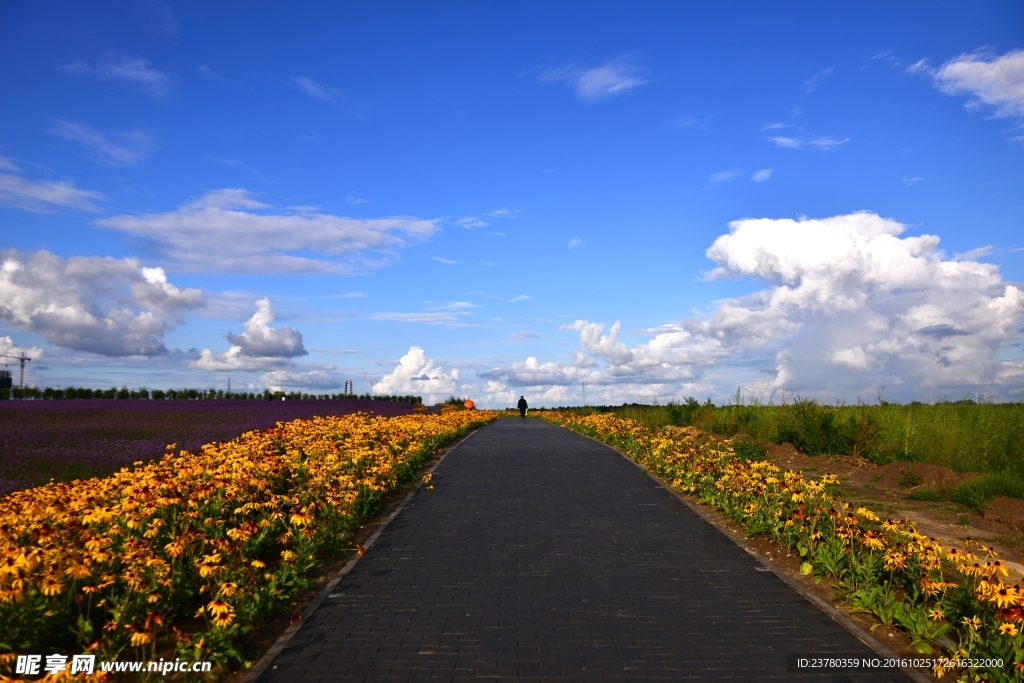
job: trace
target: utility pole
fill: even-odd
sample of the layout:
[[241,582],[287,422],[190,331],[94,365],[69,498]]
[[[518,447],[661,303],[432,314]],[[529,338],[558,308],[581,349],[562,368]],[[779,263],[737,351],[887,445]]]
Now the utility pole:
[[582,390],[582,401],[584,408],[586,405],[586,404],[585,382],[581,382]]

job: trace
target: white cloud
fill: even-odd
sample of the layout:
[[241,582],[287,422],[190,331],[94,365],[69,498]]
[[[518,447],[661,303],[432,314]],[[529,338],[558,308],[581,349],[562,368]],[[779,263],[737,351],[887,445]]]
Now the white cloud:
[[[392,259],[395,250],[426,239],[439,230],[437,221],[405,216],[370,219],[347,218],[328,214],[303,212],[299,214],[272,213],[269,205],[259,202],[245,189],[223,189],[210,193],[171,212],[116,216],[96,221],[98,225],[137,237],[158,254],[182,269],[201,272],[297,273],[308,272],[345,273],[384,265]],[[364,255],[372,251],[384,256],[375,260]]]
[[[0,358],[0,365],[7,365],[7,370],[11,370],[10,366],[13,365],[10,357],[19,357],[23,354],[33,361],[37,361],[43,357],[44,353],[43,349],[34,346],[29,347],[16,344],[10,336],[2,336],[0,339],[0,355],[6,358]],[[19,381],[13,371],[11,376],[15,376],[15,382]],[[26,365],[27,369],[32,366]],[[20,366],[18,370],[20,373]]]
[[173,95],[173,83],[166,74],[150,66],[149,60],[128,55],[104,57],[94,64],[84,61],[75,61],[59,68],[69,74],[127,82],[141,89],[155,99],[165,99]]
[[832,74],[834,70],[833,67],[827,67],[811,76],[803,85],[803,94],[807,95],[814,92],[821,83]]
[[265,297],[256,302],[257,311],[243,324],[246,331],[240,334],[228,333],[227,337],[231,345],[227,351],[220,355],[215,354],[209,349],[205,349],[189,364],[192,368],[210,371],[255,371],[288,367],[292,364],[289,359],[307,354],[302,341],[302,335],[297,329],[290,327],[276,329],[269,326],[274,319],[269,298]]
[[167,331],[182,323],[185,312],[203,306],[202,292],[197,289],[181,289],[169,283],[163,269],[143,267],[136,259],[74,257],[65,260],[42,250],[29,256],[12,249],[5,252],[0,270],[0,320],[41,336],[54,345],[109,356],[154,355],[166,352],[162,337]]
[[532,339],[540,338],[540,334],[525,330],[520,330],[510,334],[507,340],[517,342]]
[[583,240],[577,237],[573,237],[570,241],[567,246],[569,248],[573,248],[581,246],[583,244]]
[[469,216],[457,219],[453,223],[459,226],[470,230],[488,225],[488,223],[480,219],[476,216]]
[[923,177],[906,177],[901,180],[901,183],[908,186],[912,186],[916,184],[925,180]]
[[70,182],[32,181],[23,177],[18,166],[10,159],[0,156],[0,203],[35,212],[47,212],[59,207],[90,211],[99,211],[95,203],[106,198],[99,192],[77,189]]
[[581,100],[591,103],[627,92],[648,82],[642,76],[640,70],[627,59],[619,57],[594,68],[586,68],[575,65],[569,65],[546,71],[538,78],[539,82],[546,83],[566,82]]
[[155,139],[151,134],[141,130],[128,131],[111,135],[105,135],[97,131],[85,123],[54,119],[50,132],[58,136],[81,144],[90,156],[100,162],[118,166],[129,166],[139,164],[155,150]]
[[772,169],[763,169],[756,172],[750,177],[753,182],[763,182],[771,178],[772,173]]
[[515,218],[523,214],[522,210],[516,209],[500,208],[502,209],[495,209],[487,213],[486,215],[493,218]]
[[312,98],[328,102],[332,102],[336,99],[343,96],[341,92],[329,86],[321,84],[306,76],[294,76],[290,78],[304,93]]
[[436,256],[432,259],[444,264],[450,265],[454,265],[460,263],[457,261],[448,259],[441,257]]
[[459,392],[458,382],[460,374],[458,367],[445,374],[444,368],[435,365],[433,360],[428,360],[423,349],[417,346],[411,346],[407,354],[402,357],[395,369],[374,385],[373,392],[377,394],[394,395],[423,395],[426,402],[432,403]]
[[531,297],[527,295],[520,294],[516,295],[509,300],[510,303],[512,303],[524,300],[530,299]]
[[375,313],[369,317],[374,320],[427,323],[428,324],[448,324],[458,322],[459,318],[450,313],[412,313],[391,312],[387,313]]
[[239,347],[244,355],[271,357],[294,357],[308,354],[303,345],[301,332],[291,326],[277,329],[268,326],[274,319],[269,299],[265,297],[257,302],[257,310],[251,318],[244,323],[245,333],[236,335],[229,333],[227,337],[232,344]]
[[274,368],[286,368],[292,365],[291,361],[287,358],[270,356],[271,357],[250,356],[243,353],[241,347],[232,346],[222,354],[216,354],[209,349],[205,349],[200,352],[199,356],[190,362],[189,366],[194,369],[214,372],[233,371],[250,372],[257,371],[264,371]]
[[968,108],[977,108],[983,104],[995,107],[995,115],[1000,117],[1024,116],[1024,50],[1015,50],[998,57],[981,53],[965,54],[947,62],[933,74],[937,85],[946,94],[968,94],[977,98],[968,102]]
[[[817,220],[748,219],[731,222],[729,234],[719,237],[706,253],[718,265],[709,277],[748,277],[768,284],[749,296],[719,301],[707,315],[649,330],[649,341],[632,346],[619,339],[622,327],[580,320],[562,328],[580,333],[580,352],[574,363],[540,363],[532,359],[481,375],[516,385],[535,383],[565,386],[580,381],[600,387],[608,399],[626,400],[642,391],[671,399],[715,385],[720,393],[732,393],[737,383],[766,395],[784,386],[787,392],[852,398],[884,383],[905,398],[976,391],[1017,394],[1024,392],[1024,361],[1003,358],[1021,338],[1020,326],[1024,319],[1024,292],[1002,280],[997,267],[965,258],[950,261],[937,247],[939,238],[929,235],[903,237],[905,225],[864,212]],[[598,363],[583,374],[581,358]]]
[[778,146],[789,149],[804,149],[809,148],[821,151],[828,151],[844,144],[849,141],[849,138],[841,139],[830,136],[810,136],[802,135],[797,137],[789,136],[773,136],[768,139]]
[[370,203],[371,201],[351,194],[345,197],[345,201],[349,203],[354,205],[358,205]]
[[294,76],[289,80],[305,94],[311,98],[337,106],[345,113],[365,122],[369,118],[363,110],[362,105],[351,101],[345,96],[344,92],[333,87],[316,81],[306,76]]
[[955,254],[953,258],[954,261],[972,261],[987,255],[994,249],[991,245],[984,246],[969,250],[965,252]]
[[710,180],[715,183],[721,183],[735,178],[743,174],[739,169],[733,169],[710,174]]
[[315,389],[329,389],[341,386],[340,381],[328,371],[323,369],[315,369],[310,371],[277,370],[266,372],[261,377],[261,381],[274,391],[282,390],[287,387],[295,387]]

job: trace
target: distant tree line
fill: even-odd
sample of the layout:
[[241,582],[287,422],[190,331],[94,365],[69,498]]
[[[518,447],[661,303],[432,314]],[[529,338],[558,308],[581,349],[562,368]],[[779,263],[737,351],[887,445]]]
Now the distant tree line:
[[0,389],[0,399],[59,400],[106,399],[165,400],[308,400],[339,400],[344,399],[403,402],[422,404],[422,397],[409,395],[405,396],[344,393],[330,394],[314,394],[299,392],[271,391],[267,388],[262,392],[237,392],[209,389],[172,389],[168,390],[139,388],[135,389],[123,388],[96,389],[75,387],[51,388],[26,387],[22,389],[15,387],[8,389]]

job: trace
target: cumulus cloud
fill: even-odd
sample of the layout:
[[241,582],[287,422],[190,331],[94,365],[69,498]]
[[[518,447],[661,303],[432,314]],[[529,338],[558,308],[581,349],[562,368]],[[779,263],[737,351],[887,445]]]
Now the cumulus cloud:
[[[997,266],[963,258],[950,259],[938,249],[939,238],[931,235],[903,236],[907,226],[872,213],[862,212],[821,219],[747,219],[731,222],[729,233],[716,239],[706,253],[717,265],[708,278],[741,277],[763,282],[767,286],[745,297],[718,301],[708,314],[646,331],[649,340],[632,346],[621,339],[621,326],[580,320],[562,329],[579,333],[580,349],[573,363],[541,363],[532,359],[481,375],[513,385],[544,384],[563,386],[580,381],[603,388],[605,395],[627,399],[641,390],[670,399],[698,387],[717,386],[717,391],[730,394],[738,382],[765,395],[784,386],[788,392],[853,398],[884,383],[906,398],[977,391],[1007,394],[1024,393],[1023,362],[1003,358],[1020,339],[1024,310],[1024,292],[1001,279]],[[587,358],[597,366],[585,368]]]
[[257,310],[251,318],[244,323],[245,333],[235,335],[231,333],[227,335],[230,342],[241,349],[242,353],[251,356],[278,357],[296,357],[308,354],[303,345],[301,332],[291,326],[278,329],[270,328],[269,323],[275,320],[269,299],[265,297],[257,302]]
[[979,53],[965,54],[949,61],[933,73],[936,84],[944,93],[956,95],[966,94],[975,97],[967,103],[969,108],[977,108],[983,105],[992,106],[999,117],[1024,116],[1024,50],[1015,50],[1000,56]]
[[574,91],[578,98],[588,103],[592,103],[628,92],[648,82],[641,76],[641,71],[626,58],[621,57],[592,68],[587,68],[576,65],[569,65],[546,71],[539,76],[539,82],[546,84],[564,82]]
[[328,371],[334,368],[330,367],[325,369],[317,369],[305,371],[277,370],[266,372],[261,377],[261,381],[274,391],[282,390],[288,387],[296,387],[316,389],[331,389],[341,386],[340,381]]
[[[158,214],[124,215],[98,220],[97,224],[135,237],[181,269],[202,272],[292,273],[305,272],[346,273],[380,266],[392,261],[396,250],[426,239],[439,230],[438,221],[405,216],[370,219],[350,218],[312,212],[282,213],[259,201],[245,189],[222,189],[208,194],[173,211]],[[367,252],[376,252],[377,258],[368,257]]]
[[48,212],[57,207],[91,211],[99,211],[95,203],[105,198],[102,193],[75,188],[72,183],[56,181],[34,181],[26,179],[21,173],[20,168],[10,159],[0,156],[0,203],[35,212]]
[[155,147],[155,140],[151,134],[145,131],[137,130],[111,134],[100,133],[85,123],[54,119],[50,132],[62,138],[81,144],[92,158],[102,163],[118,166],[130,166],[139,164],[152,153]]
[[173,83],[168,75],[150,66],[149,60],[128,55],[115,56],[111,55],[100,59],[95,63],[79,60],[60,67],[60,70],[73,75],[86,76],[129,83],[150,95],[153,99],[166,99],[173,95]]
[[291,358],[308,354],[303,345],[301,333],[293,327],[273,328],[268,325],[275,319],[269,299],[265,297],[256,302],[257,310],[243,325],[246,331],[240,334],[229,333],[227,337],[232,346],[222,354],[214,354],[210,349],[204,349],[197,358],[190,364],[192,368],[211,371],[235,370],[244,371],[264,370],[289,366]]
[[143,267],[136,259],[74,257],[65,260],[43,250],[28,256],[12,249],[3,253],[3,262],[0,268],[0,320],[41,336],[54,345],[109,356],[154,355],[166,352],[162,337],[166,332],[182,322],[186,311],[204,306],[202,292],[197,289],[181,289],[169,283],[163,269]]
[[433,360],[428,360],[423,349],[417,346],[411,346],[407,354],[401,357],[395,369],[374,385],[373,389],[374,393],[389,395],[422,395],[431,403],[459,392],[459,368],[454,368],[446,374],[443,367],[436,366]]
[[756,172],[750,177],[753,182],[763,182],[771,178],[772,173],[772,169],[763,169]]
[[508,366],[498,367],[486,372],[478,373],[481,378],[499,381],[513,387],[538,387],[554,385],[570,385],[580,381],[595,380],[600,379],[600,373],[591,370],[586,367],[580,367],[559,361],[541,363],[534,357],[528,357],[525,362],[514,363]]

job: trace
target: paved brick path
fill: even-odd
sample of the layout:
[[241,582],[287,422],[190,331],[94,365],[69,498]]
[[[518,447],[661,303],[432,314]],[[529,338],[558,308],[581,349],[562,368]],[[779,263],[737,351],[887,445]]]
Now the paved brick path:
[[[873,652],[761,565],[612,449],[539,420],[502,419],[478,432],[448,455],[435,474],[433,491],[421,489],[335,591],[299,631],[262,677],[261,682],[332,680],[401,681],[432,680],[533,680],[628,681],[648,679],[806,680],[786,670],[787,652],[856,652],[870,657]],[[898,675],[852,676],[831,673],[807,680],[908,680]]]

